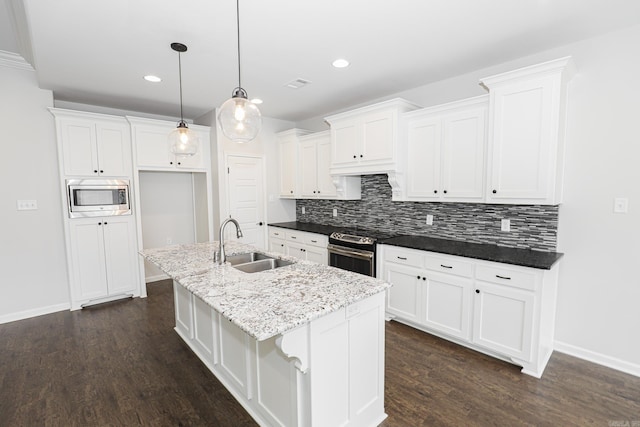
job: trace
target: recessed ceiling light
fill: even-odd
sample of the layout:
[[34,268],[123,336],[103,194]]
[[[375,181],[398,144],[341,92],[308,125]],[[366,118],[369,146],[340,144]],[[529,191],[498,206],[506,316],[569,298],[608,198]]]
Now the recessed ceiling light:
[[262,104],[263,102],[263,100],[258,98],[255,98],[251,99],[251,101],[253,104]]
[[162,81],[163,80],[159,77],[154,75],[147,75],[143,77],[145,80],[153,83],[157,83]]
[[349,66],[349,61],[345,59],[337,59],[331,64],[336,68],[344,68]]

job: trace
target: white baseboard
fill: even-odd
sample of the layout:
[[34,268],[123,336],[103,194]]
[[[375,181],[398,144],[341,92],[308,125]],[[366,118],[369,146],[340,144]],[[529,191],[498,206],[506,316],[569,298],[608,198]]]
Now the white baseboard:
[[0,324],[16,321],[39,316],[53,313],[70,309],[70,305],[71,304],[67,303],[60,304],[23,311],[14,313],[10,313],[5,315],[0,316]]
[[159,274],[157,275],[145,277],[145,283],[149,283],[167,279],[171,278],[167,275],[163,274]]
[[562,353],[604,366],[632,375],[640,377],[640,365],[598,353],[565,343],[556,341],[554,343],[554,350]]

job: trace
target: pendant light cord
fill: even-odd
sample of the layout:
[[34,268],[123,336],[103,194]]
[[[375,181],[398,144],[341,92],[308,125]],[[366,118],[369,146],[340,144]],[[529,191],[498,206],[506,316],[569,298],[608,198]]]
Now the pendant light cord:
[[183,98],[182,89],[181,68],[181,52],[178,52],[179,58],[179,82],[180,102],[180,106],[181,122],[184,122],[183,115]]
[[240,49],[240,31],[239,24],[240,26],[239,17],[239,0],[236,0],[237,8],[237,15],[236,13],[237,20],[237,41],[238,63],[238,79],[239,83],[238,86],[240,89],[242,88],[241,81]]

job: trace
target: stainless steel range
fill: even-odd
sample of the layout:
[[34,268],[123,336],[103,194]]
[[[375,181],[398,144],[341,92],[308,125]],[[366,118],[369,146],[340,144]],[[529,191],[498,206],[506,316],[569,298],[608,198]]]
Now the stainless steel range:
[[376,245],[377,241],[383,238],[392,237],[385,233],[376,231],[362,230],[355,229],[332,233],[329,238],[329,243],[327,247],[329,255],[329,265],[343,269],[374,277],[376,276]]

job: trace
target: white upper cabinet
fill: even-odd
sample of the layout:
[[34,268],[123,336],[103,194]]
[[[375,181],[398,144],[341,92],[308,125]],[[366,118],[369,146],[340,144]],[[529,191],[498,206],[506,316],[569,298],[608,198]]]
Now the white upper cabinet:
[[331,153],[331,136],[329,131],[306,135],[299,138],[299,157],[298,182],[300,186],[299,197],[304,198],[339,199],[361,199],[361,180],[359,176],[334,176],[330,175]]
[[482,96],[462,101],[410,112],[403,115],[403,125],[406,130],[407,149],[406,168],[406,200],[417,201],[482,201],[484,197],[485,155],[486,139],[486,113],[488,105],[488,96]]
[[482,79],[481,83],[490,91],[487,202],[493,203],[544,204],[559,204],[562,200],[562,179],[564,144],[564,120],[566,97],[566,84],[574,72],[570,56],[556,60]]
[[122,118],[99,114],[88,113],[57,109],[50,109],[55,116],[62,161],[63,175],[88,177],[92,176],[113,177],[129,177],[131,173],[131,144],[129,128],[127,122]]
[[399,156],[399,118],[402,113],[416,109],[417,106],[401,99],[391,100],[330,116],[325,119],[331,125],[331,136],[332,158],[330,170],[332,174],[353,175],[396,172]]
[[131,117],[127,117],[132,129],[134,152],[134,162],[137,169],[146,170],[188,170],[203,171],[207,169],[206,163],[209,158],[209,139],[210,131],[209,127],[189,124],[189,128],[198,135],[198,150],[193,156],[176,156],[170,152],[168,137],[171,131],[176,128],[176,124],[172,122]]
[[[300,137],[307,135],[312,132],[300,129],[292,129],[276,134],[279,149],[280,171],[280,198],[295,198],[299,196],[301,190],[299,180],[299,157],[298,153]],[[304,155],[310,156],[309,151]]]

